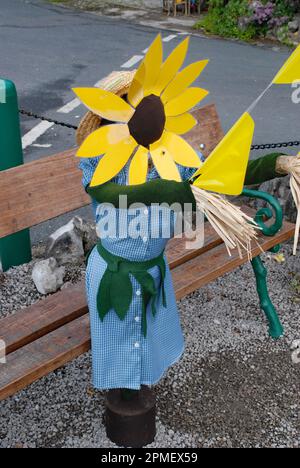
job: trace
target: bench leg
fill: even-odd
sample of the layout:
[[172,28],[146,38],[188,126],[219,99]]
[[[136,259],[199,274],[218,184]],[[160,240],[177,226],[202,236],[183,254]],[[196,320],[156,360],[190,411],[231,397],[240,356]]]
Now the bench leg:
[[267,270],[264,265],[259,255],[251,261],[252,266],[255,274],[257,287],[257,291],[259,296],[261,308],[263,309],[269,322],[269,333],[271,337],[275,339],[279,338],[283,335],[284,331],[283,327],[281,323],[276,310],[269,296],[267,284]]

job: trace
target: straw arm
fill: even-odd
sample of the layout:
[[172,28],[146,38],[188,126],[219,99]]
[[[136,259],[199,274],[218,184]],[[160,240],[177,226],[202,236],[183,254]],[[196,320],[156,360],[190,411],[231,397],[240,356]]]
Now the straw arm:
[[278,158],[276,166],[276,170],[280,171],[283,174],[291,174],[290,183],[291,191],[297,210],[297,219],[296,223],[294,243],[293,250],[293,254],[296,255],[297,247],[299,238],[300,226],[300,154],[295,157],[282,157]]
[[203,190],[193,185],[192,190],[196,201],[197,207],[205,216],[215,230],[222,239],[225,245],[229,255],[231,255],[231,250],[236,249],[241,259],[244,251],[250,261],[251,259],[251,242],[253,241],[257,243],[258,231],[260,229],[253,219],[248,216],[238,207],[230,203],[226,198],[214,193]]

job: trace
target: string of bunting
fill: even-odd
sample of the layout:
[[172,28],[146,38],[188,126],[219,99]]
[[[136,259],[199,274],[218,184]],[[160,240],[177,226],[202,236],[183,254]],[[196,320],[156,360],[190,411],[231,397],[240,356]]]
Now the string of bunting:
[[[268,149],[275,149],[280,148],[295,147],[300,146],[300,141],[294,140],[295,141],[281,142],[275,143],[255,144],[251,146],[251,151],[256,151]],[[21,109],[19,109],[19,113],[22,115],[44,121],[47,121],[56,125],[76,130],[78,129],[78,126],[67,123],[36,114],[32,112]]]

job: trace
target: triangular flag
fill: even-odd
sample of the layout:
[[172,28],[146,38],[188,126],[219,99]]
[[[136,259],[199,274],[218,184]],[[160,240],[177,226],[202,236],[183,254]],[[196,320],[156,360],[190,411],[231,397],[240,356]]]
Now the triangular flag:
[[290,84],[298,80],[300,81],[300,44],[286,62],[275,77],[272,83],[275,84]]
[[192,184],[202,189],[228,195],[239,195],[243,190],[247,167],[255,128],[255,124],[252,118],[248,113],[244,113],[218,145],[213,151],[204,163],[192,177],[199,176]]

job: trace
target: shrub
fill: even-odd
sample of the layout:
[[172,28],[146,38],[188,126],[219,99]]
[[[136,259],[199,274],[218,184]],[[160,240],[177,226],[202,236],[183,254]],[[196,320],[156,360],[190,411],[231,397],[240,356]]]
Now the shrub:
[[226,37],[234,37],[246,40],[261,36],[265,36],[268,31],[282,29],[293,16],[296,11],[299,7],[299,0],[259,0],[255,1],[245,0],[210,0],[208,13],[205,18],[196,25],[197,28],[203,28],[208,32]]
[[248,16],[249,11],[248,6],[249,8],[248,0],[210,0],[208,13],[204,19],[198,23],[198,27],[203,27],[208,32],[226,37],[235,37],[243,39],[251,39],[255,34],[255,30],[250,25],[245,28],[239,24],[239,19]]

